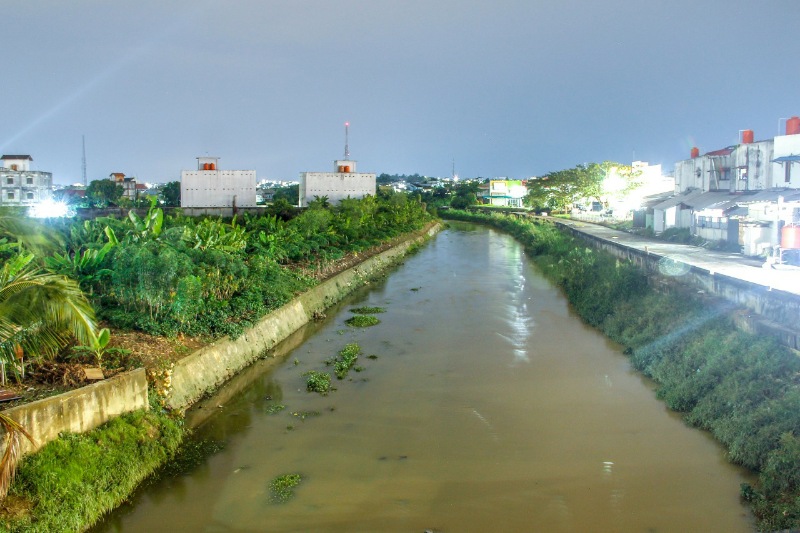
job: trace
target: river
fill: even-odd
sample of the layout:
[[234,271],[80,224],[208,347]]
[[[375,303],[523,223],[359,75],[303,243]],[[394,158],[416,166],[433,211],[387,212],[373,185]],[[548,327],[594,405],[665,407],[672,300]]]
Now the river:
[[[724,450],[704,432],[688,427],[655,398],[653,384],[633,371],[618,347],[584,324],[571,311],[563,295],[540,275],[513,238],[485,227],[455,222],[382,280],[363,289],[277,349],[278,366],[259,363],[188,415],[198,438],[224,441],[226,447],[186,474],[149,484],[96,528],[95,532],[196,531],[443,532],[618,532],[753,531],[753,520],[738,498],[740,482],[752,481],[750,474],[725,462]],[[358,343],[364,351],[358,362],[364,371],[352,372],[327,397],[305,391],[304,371],[332,370],[323,363],[349,343]],[[272,503],[268,484],[277,476],[293,472],[303,477],[287,503]],[[353,329],[344,324],[353,306],[385,307],[377,326]],[[274,414],[276,404],[287,406]]]

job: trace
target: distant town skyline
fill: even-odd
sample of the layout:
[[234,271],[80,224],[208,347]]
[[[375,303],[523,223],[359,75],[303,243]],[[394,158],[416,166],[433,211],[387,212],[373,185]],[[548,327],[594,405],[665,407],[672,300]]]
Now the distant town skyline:
[[677,0],[670,2],[501,0],[493,3],[456,0],[313,0],[173,1],[70,2],[13,0],[4,4],[4,77],[0,153],[32,155],[31,169],[52,172],[55,183],[82,182],[82,139],[85,135],[88,181],[121,172],[142,182],[174,182],[202,156],[220,157],[220,169],[256,170],[259,180],[296,181],[301,172],[323,171],[345,154],[344,122],[350,122],[348,144],[352,157],[365,172],[449,176],[453,170],[463,178],[506,176],[520,179],[589,162],[645,160],[669,170],[696,145],[702,153],[738,143],[740,130],[753,129],[757,140],[781,134],[785,119],[800,114],[800,73],[796,67],[796,23],[800,18],[800,1],[776,0],[759,4],[738,0]]

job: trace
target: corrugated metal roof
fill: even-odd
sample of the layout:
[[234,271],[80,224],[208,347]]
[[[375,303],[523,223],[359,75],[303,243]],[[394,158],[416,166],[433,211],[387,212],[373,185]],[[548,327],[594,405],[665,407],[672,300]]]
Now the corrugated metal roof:
[[31,156],[29,155],[3,155],[0,159],[1,160],[28,160],[32,161],[33,160]]
[[652,206],[653,209],[657,209],[662,210],[671,208],[677,205],[682,203],[686,203],[696,197],[701,195],[703,191],[695,190],[694,191],[686,192],[672,197],[664,201]]
[[781,195],[785,201],[795,201],[800,200],[800,189],[776,188],[778,189],[768,189],[762,190],[754,194],[743,195],[741,201],[740,199],[739,204],[744,205],[756,203],[771,202],[776,202]]
[[728,147],[726,148],[706,153],[705,155],[714,157],[715,156],[726,156],[731,154],[735,148],[736,147]]

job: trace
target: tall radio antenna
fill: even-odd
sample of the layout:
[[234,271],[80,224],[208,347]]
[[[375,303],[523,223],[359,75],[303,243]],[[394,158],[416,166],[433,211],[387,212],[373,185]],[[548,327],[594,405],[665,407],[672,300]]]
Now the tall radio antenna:
[[85,139],[85,135],[82,135],[82,171],[83,185],[87,187],[87,167],[86,160]]
[[345,146],[344,157],[345,161],[350,159],[350,155],[348,142],[349,130],[349,122],[345,122]]

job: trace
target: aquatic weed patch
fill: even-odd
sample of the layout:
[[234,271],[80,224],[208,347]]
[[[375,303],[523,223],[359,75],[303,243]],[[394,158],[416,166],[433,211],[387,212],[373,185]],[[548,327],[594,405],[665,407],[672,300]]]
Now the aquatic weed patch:
[[350,309],[350,312],[361,315],[378,314],[386,312],[386,308],[381,307],[361,306],[363,307],[358,307]]
[[285,503],[295,496],[294,490],[300,483],[302,480],[302,475],[295,473],[293,474],[285,474],[277,477],[270,481],[269,485],[270,497],[270,502],[278,504]]
[[380,323],[380,320],[376,317],[372,315],[356,315],[348,319],[344,322],[349,326],[354,327],[368,327],[376,325]]
[[311,370],[303,374],[306,378],[306,384],[308,392],[316,392],[324,395],[330,391],[331,385],[331,376],[329,373]]
[[344,379],[349,371],[354,365],[358,357],[362,352],[361,347],[356,343],[349,343],[341,350],[335,358],[329,360],[325,362],[333,365],[334,371],[338,379]]
[[286,409],[286,406],[282,404],[274,404],[267,406],[265,409],[265,413],[268,414],[276,414]]

